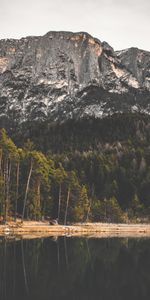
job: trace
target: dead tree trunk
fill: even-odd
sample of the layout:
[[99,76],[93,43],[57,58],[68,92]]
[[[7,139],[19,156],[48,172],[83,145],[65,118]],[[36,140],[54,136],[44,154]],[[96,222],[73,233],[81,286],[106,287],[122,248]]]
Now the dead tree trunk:
[[66,207],[64,221],[64,225],[66,225],[67,216],[68,210],[69,201],[70,197],[70,186],[68,189],[67,198]]
[[92,204],[92,200],[94,196],[94,184],[92,184],[92,190],[91,197],[89,202],[89,206],[87,211],[86,222],[88,221],[91,208]]
[[16,182],[16,192],[15,207],[15,221],[16,223],[17,215],[17,208],[18,202],[19,188],[19,180],[20,166],[20,162],[17,163],[17,167]]
[[10,182],[11,166],[11,162],[9,163],[8,159],[6,159],[5,168],[5,219],[4,217],[6,223],[7,221],[8,216],[9,202],[9,194]]
[[22,222],[24,219],[25,211],[27,199],[29,188],[30,181],[32,173],[33,167],[33,162],[31,158],[30,170],[29,171],[27,182],[25,193],[24,202],[23,207],[22,218]]
[[59,185],[59,195],[58,208],[58,221],[59,223],[60,214],[61,200],[61,182]]
[[87,212],[86,221],[87,223],[89,219],[89,216],[91,208],[92,203],[92,199],[91,197],[89,204]]
[[35,202],[36,208],[36,219],[38,220],[40,219],[41,209],[41,183],[40,178],[38,178],[36,184],[37,185],[36,188],[36,204]]

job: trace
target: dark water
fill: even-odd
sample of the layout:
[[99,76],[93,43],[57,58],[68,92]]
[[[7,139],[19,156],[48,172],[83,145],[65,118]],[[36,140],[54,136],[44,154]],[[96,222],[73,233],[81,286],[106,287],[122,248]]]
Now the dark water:
[[96,239],[74,238],[67,238],[61,237],[56,240],[49,238],[40,239],[11,241],[5,238],[0,238],[0,300],[22,300],[26,299],[47,300],[53,300],[57,299],[64,300],[95,300],[99,299],[106,300],[141,300],[150,299],[150,239],[136,239],[118,238]]

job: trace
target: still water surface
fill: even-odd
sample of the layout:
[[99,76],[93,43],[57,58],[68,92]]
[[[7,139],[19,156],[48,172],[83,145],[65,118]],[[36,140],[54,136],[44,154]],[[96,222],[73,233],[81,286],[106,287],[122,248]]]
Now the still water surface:
[[57,238],[48,238],[28,240],[11,240],[11,241],[1,236],[0,241],[0,300],[61,300],[139,300],[150,300],[150,239],[146,238],[135,239],[133,238],[104,238],[100,239],[72,238],[61,237]]

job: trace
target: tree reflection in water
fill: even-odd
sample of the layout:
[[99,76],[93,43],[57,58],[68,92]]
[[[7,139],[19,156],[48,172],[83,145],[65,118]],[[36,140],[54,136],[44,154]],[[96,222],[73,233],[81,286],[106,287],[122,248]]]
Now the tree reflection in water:
[[5,237],[1,237],[0,242],[0,299],[3,300],[57,300],[55,299],[64,300],[93,300],[97,299],[104,300],[146,300],[150,299],[150,239],[135,239],[115,238],[97,239],[75,238],[59,237],[61,238],[48,238],[28,240],[11,240]]

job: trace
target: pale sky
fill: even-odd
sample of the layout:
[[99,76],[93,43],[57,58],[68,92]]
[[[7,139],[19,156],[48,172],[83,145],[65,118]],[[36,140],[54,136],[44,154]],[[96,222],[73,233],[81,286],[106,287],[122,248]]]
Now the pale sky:
[[43,35],[49,31],[72,31],[74,32],[85,31],[96,37],[102,41],[107,41],[116,50],[128,48],[133,46],[150,51],[150,0],[0,0],[0,39],[5,38],[19,38],[31,35]]

